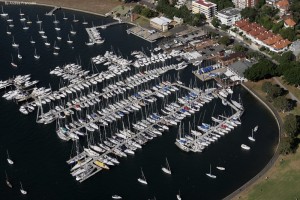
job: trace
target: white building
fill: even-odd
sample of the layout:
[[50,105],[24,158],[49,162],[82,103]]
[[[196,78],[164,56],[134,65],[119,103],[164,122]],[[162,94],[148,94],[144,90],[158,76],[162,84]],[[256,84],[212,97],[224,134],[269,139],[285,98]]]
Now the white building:
[[152,26],[154,28],[164,32],[165,31],[167,31],[170,23],[172,20],[169,19],[165,17],[154,17],[156,18],[152,18],[150,21],[150,26]]
[[204,0],[196,0],[192,2],[192,11],[194,14],[198,13],[202,13],[207,17],[205,18],[209,19],[216,15],[217,9],[217,5],[214,3]]
[[257,4],[258,0],[232,0],[232,1],[235,6],[235,8],[238,8],[243,9],[247,7],[253,7]]
[[234,25],[235,22],[241,19],[240,9],[229,7],[231,8],[226,8],[218,12],[216,16],[220,21],[223,24],[227,26],[231,26]]

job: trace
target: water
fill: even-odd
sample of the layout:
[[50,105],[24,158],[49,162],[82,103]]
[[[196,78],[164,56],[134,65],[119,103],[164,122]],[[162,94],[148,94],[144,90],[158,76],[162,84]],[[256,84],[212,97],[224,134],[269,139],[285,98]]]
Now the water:
[[[176,127],[173,127],[161,137],[154,139],[141,150],[137,151],[135,156],[120,160],[122,164],[107,171],[101,172],[81,184],[75,181],[69,173],[70,168],[65,161],[69,158],[72,146],[71,142],[63,142],[55,135],[55,124],[43,125],[35,123],[35,114],[25,116],[18,111],[18,106],[13,102],[0,98],[0,131],[0,181],[0,193],[1,199],[57,199],[111,199],[111,195],[118,194],[125,199],[136,200],[153,198],[167,200],[175,199],[179,189],[183,199],[219,199],[228,195],[260,171],[272,157],[278,136],[277,124],[266,108],[262,105],[243,88],[237,85],[233,98],[237,100],[240,95],[246,110],[241,119],[243,124],[215,143],[211,145],[203,153],[186,153],[179,150],[174,143],[178,131]],[[52,48],[47,49],[37,31],[39,27],[34,23],[37,13],[43,21],[42,26],[52,45],[56,36],[53,23],[54,18],[43,16],[51,8],[35,6],[5,6],[4,8],[14,19],[15,28],[12,32],[15,37],[16,42],[20,44],[20,49],[23,59],[16,70],[10,66],[12,53],[16,62],[17,51],[11,47],[11,36],[6,35],[6,22],[1,18],[0,25],[0,54],[1,66],[0,81],[19,74],[32,74],[32,79],[40,80],[39,86],[49,87],[49,82],[54,89],[58,86],[58,79],[49,76],[49,71],[58,65],[79,61],[86,68],[92,70],[90,62],[91,57],[112,49],[116,52],[121,52],[124,57],[130,57],[130,51],[152,48],[150,44],[132,35],[126,33],[127,25],[121,25],[113,26],[101,31],[101,35],[107,40],[101,46],[87,47],[85,43],[89,39],[81,23],[72,25],[77,32],[76,36],[70,36],[74,40],[73,49],[66,42],[67,36],[71,22],[62,20],[62,11],[57,12],[57,18],[60,22],[62,42],[57,44],[61,47],[60,54],[57,58],[52,55]],[[227,114],[231,110],[221,105],[220,100],[214,100],[202,108],[200,113],[196,113],[195,122],[201,121],[210,122],[211,115],[223,114],[224,108]],[[77,19],[82,21],[83,15],[90,24],[99,25],[107,23],[112,19],[70,11],[64,11],[70,20],[75,13]],[[22,30],[22,26],[19,20],[19,7],[33,22],[32,27],[26,32]],[[192,67],[190,66],[179,74],[181,78],[187,84],[195,78],[191,75]],[[38,62],[33,59],[34,48],[29,42],[31,34],[37,43],[36,48],[41,57]],[[164,163],[167,156],[173,175],[169,176],[160,171]],[[251,129],[259,124],[259,132],[255,134],[256,142],[251,144],[247,138],[251,133]],[[142,167],[148,183],[147,187],[137,182]],[[4,183],[4,170],[6,170],[14,189],[9,189]],[[6,149],[8,149],[11,157],[15,162],[14,166],[9,166],[6,161]],[[19,191],[19,183],[20,179],[29,194],[23,197]],[[209,170],[210,163],[212,167],[212,173],[216,175],[218,179],[210,179],[205,175]],[[251,147],[250,152],[242,151],[240,146],[243,142]],[[188,130],[188,123],[194,121],[192,117],[184,120],[185,129]],[[219,171],[215,168],[217,165],[226,167],[226,171]],[[171,73],[171,78],[178,75]],[[158,106],[163,102],[158,101]]]

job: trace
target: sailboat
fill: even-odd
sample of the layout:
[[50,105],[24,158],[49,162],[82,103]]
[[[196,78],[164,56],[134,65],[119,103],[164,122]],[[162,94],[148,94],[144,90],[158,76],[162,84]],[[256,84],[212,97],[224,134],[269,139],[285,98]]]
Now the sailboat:
[[37,14],[37,18],[36,22],[37,24],[41,24],[42,22],[43,21],[39,20],[39,16]]
[[19,47],[19,44],[15,43],[14,36],[12,38],[13,42],[12,40],[12,47],[17,48]]
[[56,15],[54,13],[54,19],[53,23],[56,24],[60,22],[56,19]]
[[22,59],[22,55],[20,53],[18,48],[18,56],[17,54],[18,59],[22,60],[20,59]]
[[18,68],[18,65],[14,63],[13,56],[14,55],[11,55],[12,59],[11,64],[11,66],[16,68],[17,66]]
[[14,163],[11,159],[10,160],[9,154],[7,149],[7,162],[11,165],[15,164]]
[[19,15],[22,16],[24,15],[24,12],[23,14],[20,8],[20,12]]
[[258,125],[254,127],[254,131],[255,133],[258,129]]
[[138,181],[143,184],[147,185],[147,183],[146,179],[142,170],[142,167],[141,169],[141,173],[142,177],[137,179],[139,180]]
[[70,37],[68,33],[68,38],[67,43],[72,44],[73,42],[74,41],[70,40]]
[[68,19],[65,15],[64,11],[63,14],[63,18],[64,20],[68,20]]
[[77,22],[80,21],[76,19],[75,14],[73,16],[73,22]]
[[27,22],[25,23],[30,24],[32,24],[32,22],[29,18],[28,16],[27,18]]
[[60,50],[60,46],[59,48],[56,44],[56,40],[54,43],[54,49],[59,50]]
[[88,23],[89,22],[85,21],[85,17],[83,17],[83,22],[82,23],[83,25],[87,25]]
[[32,37],[31,35],[31,39],[30,42],[31,44],[35,44],[35,42]]
[[171,170],[167,159],[166,157],[166,167],[162,167],[162,171],[166,173],[167,174],[171,174]]
[[46,40],[44,44],[47,46],[48,46],[52,45],[47,41],[47,37]]
[[41,26],[41,22],[39,25],[39,31],[38,31],[40,35],[46,34],[45,33],[42,28]]
[[9,15],[6,13],[4,13],[3,6],[1,6],[2,13],[0,14],[2,18],[3,17],[7,17]]
[[178,193],[176,196],[177,200],[181,200],[182,199],[180,193],[180,189]]
[[23,189],[22,184],[20,181],[20,192],[24,195],[28,194],[27,193],[27,191]]
[[210,172],[205,174],[207,175],[207,176],[214,179],[216,178],[216,175],[211,174],[211,164],[210,166]]
[[34,58],[37,60],[41,57],[36,53],[36,49],[35,48]]
[[9,181],[6,171],[5,170],[6,182],[7,186],[11,188],[12,188],[12,185]]
[[71,27],[70,33],[73,35],[77,34],[76,33],[75,29],[74,31],[72,24]]
[[122,199],[122,197],[118,195],[112,195],[112,199]]
[[7,35],[11,35],[11,32],[7,26],[7,32],[6,30]]
[[253,130],[252,128],[252,132],[251,136],[248,137],[249,140],[255,142],[255,139],[253,135]]
[[219,170],[224,171],[226,169],[223,167],[219,166],[215,167]]

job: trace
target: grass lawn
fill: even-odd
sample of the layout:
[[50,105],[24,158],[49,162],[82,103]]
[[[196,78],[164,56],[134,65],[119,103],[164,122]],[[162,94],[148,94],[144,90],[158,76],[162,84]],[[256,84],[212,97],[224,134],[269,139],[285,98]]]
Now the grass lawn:
[[250,190],[248,196],[244,199],[253,200],[266,200],[270,199],[275,200],[286,200],[290,199],[291,200],[300,199],[300,151],[298,150],[295,154],[286,156],[280,156],[280,157],[272,170],[266,175],[268,178],[264,177],[260,182],[253,186],[252,190]]
[[134,23],[139,25],[143,27],[149,27],[150,21],[149,23],[149,19],[145,18],[141,16],[137,18],[134,22]]

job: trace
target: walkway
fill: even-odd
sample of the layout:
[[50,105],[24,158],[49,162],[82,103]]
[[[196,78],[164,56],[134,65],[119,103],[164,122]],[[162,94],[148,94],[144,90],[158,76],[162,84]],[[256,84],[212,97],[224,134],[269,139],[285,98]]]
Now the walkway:
[[300,103],[300,102],[299,98],[298,98],[285,87],[278,79],[278,77],[273,77],[273,80],[282,88],[288,91],[289,93],[288,94],[292,100],[297,101],[297,103]]

